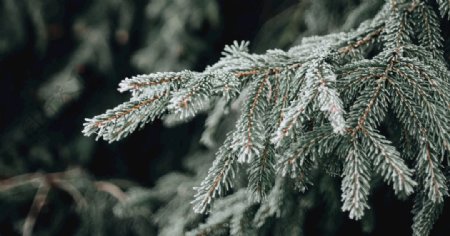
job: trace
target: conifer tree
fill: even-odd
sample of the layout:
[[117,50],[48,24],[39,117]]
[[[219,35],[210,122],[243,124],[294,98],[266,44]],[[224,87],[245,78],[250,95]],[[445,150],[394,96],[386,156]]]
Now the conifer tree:
[[[444,0],[409,1],[355,0],[282,0],[228,1],[204,0],[5,0],[0,2],[0,72],[3,90],[0,105],[0,235],[338,235],[391,235],[393,227],[403,235],[447,235],[450,228],[446,222],[449,215],[448,204],[444,204],[450,170],[445,145],[449,109],[442,104],[448,94],[449,34],[448,2]],[[121,83],[122,90],[139,79],[144,83],[142,89],[133,89],[131,102],[138,104],[147,97],[167,92],[166,102],[160,100],[162,114],[150,109],[144,111],[132,106],[130,125],[147,120],[146,111],[162,119],[148,125],[142,130],[111,144],[84,136],[80,131],[84,118],[130,98],[128,93],[117,93],[113,87],[126,75],[145,74]],[[229,44],[219,62],[204,70],[204,66],[216,62],[224,44]],[[167,75],[180,75],[179,81],[170,81]],[[124,127],[118,122],[107,133]],[[246,150],[248,136],[254,145]],[[184,100],[179,95],[189,97],[184,108]],[[250,44],[238,42],[250,39]]]
[[[293,235],[301,233],[303,227],[281,227],[289,222],[304,222],[305,214],[321,193],[327,192],[329,196],[340,195],[341,204],[334,207],[347,213],[350,219],[367,220],[371,190],[375,181],[380,179],[391,187],[398,198],[414,198],[412,235],[428,235],[441,212],[448,194],[448,179],[446,172],[450,148],[450,73],[448,69],[448,33],[443,31],[447,26],[450,15],[449,2],[444,0],[388,0],[374,17],[351,30],[319,36],[304,37],[299,44],[287,50],[273,49],[261,54],[249,53],[248,42],[235,42],[225,48],[221,59],[201,72],[187,70],[139,75],[123,80],[119,85],[119,92],[130,92],[131,100],[85,121],[83,133],[111,142],[119,140],[152,121],[159,118],[181,121],[188,121],[200,113],[208,113],[206,132],[216,132],[218,121],[238,106],[240,111],[234,128],[228,132],[203,180],[196,184],[192,205],[196,213],[208,214],[205,220],[195,228],[187,229],[191,235],[212,235],[216,234],[249,235],[271,232],[276,234]],[[340,177],[340,190],[334,189],[329,175]]]

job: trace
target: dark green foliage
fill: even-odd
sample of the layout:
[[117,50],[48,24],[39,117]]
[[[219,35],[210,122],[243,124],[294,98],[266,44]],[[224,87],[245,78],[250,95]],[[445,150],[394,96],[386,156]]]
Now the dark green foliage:
[[[0,3],[0,18],[11,18],[11,26],[2,21],[0,40],[0,64],[5,57],[7,61],[26,46],[53,67],[44,71],[38,89],[23,90],[27,97],[39,97],[42,101],[31,104],[37,112],[16,115],[32,122],[23,125],[22,118],[4,137],[0,160],[0,212],[0,234],[19,233],[26,235],[56,235],[62,232],[73,235],[328,235],[379,234],[406,223],[415,235],[433,235],[433,225],[442,218],[448,193],[448,163],[450,147],[450,87],[448,30],[449,4],[447,0],[397,0],[383,1],[361,0],[337,1],[333,0],[261,1],[262,12],[273,19],[266,22],[250,48],[249,43],[236,41],[225,48],[219,61],[205,68],[197,63],[209,57],[219,35],[228,39],[233,31],[245,30],[244,25],[223,31],[230,20],[243,21],[234,13],[243,12],[248,17],[253,13],[244,7],[233,7],[233,17],[218,14],[225,12],[228,1],[135,0],[71,1],[66,5],[54,0],[24,1],[6,1]],[[70,134],[59,123],[77,122],[75,130],[79,134],[80,118],[117,103],[123,104],[85,121],[83,133],[108,141],[109,145]],[[158,119],[175,131],[171,138],[194,143],[184,158],[179,143],[165,142]],[[62,61],[48,63],[46,49],[53,51],[59,40],[71,42]],[[130,92],[131,99],[125,102],[112,92],[111,81],[97,81],[106,78],[114,80],[132,73],[142,73],[121,81],[118,89],[121,93]],[[398,198],[395,204],[405,206],[403,215],[386,226],[382,224],[399,215],[388,207],[392,198]],[[64,21],[57,17],[62,8],[75,9]],[[192,132],[201,120],[206,117],[204,133]],[[186,137],[176,131],[188,126]],[[128,165],[138,155],[137,168]],[[164,156],[152,155],[160,149],[166,150]],[[54,135],[44,139],[49,129],[55,129]],[[71,110],[74,104],[89,111]],[[31,132],[44,134],[32,140]],[[58,28],[67,30],[62,40]],[[59,6],[47,12],[49,5]],[[74,164],[83,168],[68,168]],[[204,146],[197,146],[197,138]],[[133,182],[140,175],[140,183]]]
[[[249,54],[245,43],[237,43],[227,48],[219,62],[207,68],[204,72],[179,75],[186,80],[180,89],[175,86],[169,86],[171,104],[167,105],[168,112],[176,114],[182,119],[203,109],[204,99],[214,103],[214,97],[224,97],[223,93],[210,92],[231,89],[240,91],[240,99],[235,102],[243,106],[235,130],[229,133],[205,179],[198,188],[193,203],[195,212],[205,213],[214,198],[230,191],[235,174],[236,165],[247,168],[248,187],[250,202],[241,198],[242,189],[222,200],[233,206],[227,209],[212,209],[213,213],[198,230],[208,234],[216,232],[216,227],[223,228],[223,224],[228,225],[231,234],[248,234],[253,231],[242,227],[234,229],[236,222],[246,218],[253,205],[258,203],[263,207],[274,184],[275,175],[290,176],[303,189],[314,171],[320,171],[321,160],[334,154],[339,157],[332,161],[342,166],[342,211],[348,211],[351,219],[360,220],[369,206],[368,202],[373,176],[380,175],[384,181],[391,185],[397,195],[406,197],[416,192],[416,201],[413,234],[428,234],[437,216],[437,208],[448,194],[447,180],[443,173],[443,157],[448,155],[450,138],[449,99],[450,74],[443,56],[443,42],[438,15],[429,2],[418,1],[391,1],[385,4],[373,19],[362,23],[358,28],[347,33],[340,33],[302,39],[301,43],[287,51],[269,50],[264,54]],[[124,121],[116,119],[123,111],[108,113],[87,120],[83,132],[88,135],[94,134],[107,140],[119,129],[131,132],[134,126],[147,119],[146,108],[137,108],[137,113]],[[381,133],[380,126],[393,120],[400,123],[401,142],[411,138],[417,148],[406,151],[415,164],[414,168],[410,167],[398,149],[392,143],[397,141]],[[147,84],[156,83],[171,73],[150,74]],[[158,94],[163,92],[160,87],[151,85],[148,94]],[[133,94],[132,101],[146,102],[146,98]],[[433,217],[424,219],[418,216],[433,211]],[[445,2],[439,1],[441,11],[445,12],[448,7]],[[237,97],[224,96],[231,105]],[[388,111],[394,111],[395,117],[387,117]],[[152,109],[163,115],[164,109]],[[104,119],[108,119],[105,124],[97,125]],[[141,75],[134,80],[144,79]],[[257,227],[265,225],[260,222]]]

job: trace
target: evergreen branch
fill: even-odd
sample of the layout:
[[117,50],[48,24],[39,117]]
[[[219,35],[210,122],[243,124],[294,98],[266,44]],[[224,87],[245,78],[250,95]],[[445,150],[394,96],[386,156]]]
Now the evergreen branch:
[[230,218],[231,218],[231,216],[218,223],[211,223],[206,226],[201,225],[196,229],[187,233],[186,235],[193,236],[201,236],[216,235],[220,235],[220,233],[224,234],[227,231]]
[[367,202],[370,187],[369,183],[370,177],[369,166],[366,154],[363,152],[361,144],[353,136],[348,153],[345,159],[343,174],[343,178],[341,187],[342,193],[342,199],[343,203],[342,208],[343,211],[349,211],[349,218],[357,220],[361,219],[364,214],[364,210],[369,207]]
[[[322,71],[318,70],[316,72],[319,79],[318,95],[317,100],[321,111],[325,112],[332,127],[333,127],[333,133],[344,134],[346,128],[346,124],[344,118],[344,114],[343,103],[338,95],[338,92],[332,87],[336,80],[336,76],[332,70],[330,65],[324,63]],[[308,78],[308,71],[306,76]]]
[[289,106],[281,111],[284,118],[280,119],[279,125],[271,141],[278,146],[282,142],[283,138],[289,135],[289,131],[296,125],[302,124],[305,120],[304,114],[307,108],[311,103],[312,100],[316,98],[318,92],[316,84],[310,80],[306,82],[306,83],[303,89],[301,90],[299,98],[291,103]]
[[263,122],[264,116],[269,104],[266,98],[263,97],[269,89],[269,75],[265,75],[261,78],[254,81],[250,88],[250,92],[248,96],[249,100],[244,105],[243,113],[236,126],[236,132],[234,136],[233,147],[234,150],[238,151],[238,162],[246,162],[250,163],[253,159],[254,156],[258,156],[260,155],[264,145],[265,128]]
[[367,129],[367,134],[363,140],[367,142],[365,145],[369,151],[368,155],[373,160],[373,164],[376,170],[384,179],[388,183],[392,183],[396,194],[400,192],[406,195],[410,195],[414,191],[413,189],[417,184],[412,178],[413,170],[409,169],[405,162],[401,159],[400,154],[391,144],[385,137],[379,134],[375,130]]
[[384,29],[384,25],[377,28],[375,29],[359,39],[354,42],[342,47],[338,49],[338,52],[345,55],[353,52],[361,47],[371,43],[383,33]]
[[427,197],[422,194],[417,194],[415,198],[414,204],[412,212],[414,216],[413,217],[413,225],[412,223],[413,236],[430,235],[433,225],[437,220],[443,209],[443,203],[436,203],[429,201]]
[[[309,170],[311,168],[311,164],[309,164],[311,156],[314,152],[318,152],[317,156],[323,156],[332,152],[332,151],[341,140],[337,134],[333,133],[331,127],[327,126],[323,127],[317,127],[315,130],[304,133],[292,147],[288,148],[287,153],[280,158],[278,162],[278,169],[282,176],[290,175],[291,178],[296,178],[301,175],[301,183],[303,186],[307,182],[307,178]],[[326,147],[321,148],[323,144],[327,144]]]
[[[394,10],[387,20],[386,25],[385,36],[384,40],[388,49],[397,49],[405,45],[410,44],[411,40],[409,33],[413,30],[409,20],[409,16],[410,10],[405,6],[400,7],[402,8],[397,8],[398,4],[394,4],[392,7]],[[415,5],[414,1],[409,7]]]
[[253,222],[257,227],[261,227],[266,221],[268,217],[274,216],[279,217],[281,213],[281,207],[284,202],[285,193],[284,188],[286,183],[285,178],[277,177],[275,183],[268,196],[267,195],[267,200],[262,202],[260,206],[254,216]]
[[386,67],[385,63],[377,58],[371,60],[367,60],[367,59],[345,65],[340,68],[339,74],[338,87],[343,97],[345,104],[352,104],[356,96],[360,97],[360,93],[366,89],[364,88],[373,88],[379,85],[374,82],[378,79],[384,76]]
[[[391,74],[399,60],[399,56],[401,52],[401,48],[397,48],[386,52],[388,56],[387,64],[382,75],[376,80],[376,88],[372,91],[372,86],[366,86],[351,108],[350,111],[351,122],[356,123],[355,127],[351,131],[351,135],[354,137],[359,131],[363,131],[367,135],[366,126],[376,127],[384,118],[389,101],[386,91],[386,81],[388,81]],[[369,125],[364,124],[369,120]],[[379,56],[382,57],[383,53]]]
[[101,137],[110,142],[118,140],[132,132],[137,128],[142,126],[146,123],[153,120],[165,111],[165,105],[167,101],[167,92],[164,93],[141,99],[142,100],[130,101],[125,103],[111,110],[107,110],[105,114],[99,115],[91,119],[86,119],[87,122],[84,125],[83,133],[88,136],[94,133],[97,133],[97,139]]
[[241,79],[254,77],[258,75],[279,75],[283,73],[283,72],[295,70],[301,68],[303,64],[298,62],[292,62],[294,63],[284,65],[282,66],[274,66],[270,65],[266,67],[262,67],[258,66],[254,68],[252,68],[248,70],[238,71],[234,72],[234,76]]
[[[377,172],[398,194],[409,195],[416,189],[421,202],[416,202],[413,230],[415,234],[428,234],[435,216],[424,220],[417,218],[434,212],[448,194],[447,180],[441,170],[442,160],[450,149],[450,119],[448,115],[450,86],[450,79],[447,65],[442,56],[444,52],[440,21],[431,3],[417,0],[409,1],[390,0],[373,19],[362,24],[353,31],[316,37],[303,38],[300,44],[286,51],[276,49],[260,54],[248,53],[248,43],[244,42],[226,46],[219,61],[201,72],[158,73],[138,76],[122,81],[119,91],[132,91],[131,101],[85,123],[85,135],[97,133],[97,137],[112,141],[120,139],[146,123],[168,111],[168,116],[186,121],[201,111],[211,110],[204,139],[211,145],[212,136],[230,104],[243,99],[242,113],[236,125],[216,154],[216,158],[206,177],[199,186],[193,202],[195,212],[203,213],[210,209],[213,199],[231,189],[236,162],[247,163],[248,187],[254,200],[260,203],[255,217],[251,216],[258,206],[240,190],[217,202],[206,222],[191,232],[197,234],[208,234],[224,232],[235,234],[253,234],[264,225],[267,218],[281,214],[281,208],[286,209],[284,188],[280,187],[281,177],[274,182],[274,173],[289,174],[303,191],[317,167],[323,163],[338,169],[342,166],[342,210],[349,212],[350,218],[360,220],[367,209],[371,175]],[[416,160],[416,169],[410,169],[404,159]],[[395,118],[401,126],[390,131],[391,126],[397,124]],[[329,158],[331,154],[339,155],[342,159]],[[391,109],[397,118],[387,115]],[[256,227],[247,224],[252,218]],[[439,8],[446,4],[438,0]],[[296,215],[287,211],[282,214]],[[161,96],[152,101],[153,96]],[[430,199],[431,205],[424,203]]]
[[[280,90],[284,90],[280,93],[279,99],[275,102],[274,109],[274,114],[278,117],[274,127],[279,127],[284,118],[286,114],[284,112],[288,104],[289,94],[291,82],[290,80],[291,76],[288,76],[289,80],[284,83],[280,83]],[[273,143],[272,139],[271,142]]]
[[289,132],[299,121],[303,124],[304,118],[303,118],[308,106],[315,100],[317,100],[317,104],[320,110],[326,114],[333,128],[333,132],[343,134],[346,127],[346,124],[343,116],[344,114],[343,104],[339,97],[337,91],[332,87],[336,80],[336,76],[332,70],[330,65],[320,60],[313,60],[307,67],[305,74],[305,84],[300,90],[297,100],[293,101],[290,106],[283,111],[285,115],[274,135],[272,138],[272,142],[277,145],[279,145],[283,138],[287,136]]
[[393,12],[397,12],[398,10],[398,6],[399,4],[397,0],[389,0],[389,4],[391,9],[392,9]]
[[215,106],[212,110],[208,115],[205,122],[205,129],[202,134],[200,140],[201,143],[210,148],[214,147],[216,146],[216,142],[213,137],[217,129],[220,124],[220,122],[226,114],[227,113],[225,100],[221,99],[223,100],[218,101]]
[[412,14],[418,18],[418,20],[414,21],[420,23],[419,30],[418,34],[419,44],[432,53],[434,58],[442,58],[443,54],[441,49],[443,46],[443,39],[440,33],[440,27],[439,20],[440,20],[435,12],[429,5],[423,4],[419,4],[417,8],[419,8]]
[[152,96],[155,94],[160,94],[161,92],[178,89],[184,82],[189,81],[192,76],[189,71],[184,71],[175,73],[173,72],[167,72],[143,75],[134,76],[130,78],[126,78],[119,83],[119,92],[131,91],[134,97],[138,97],[144,94],[148,96]]
[[446,14],[449,20],[450,18],[450,0],[437,0],[438,4],[439,4],[439,8],[441,15],[444,18]]
[[[373,94],[367,98],[369,99],[366,106],[365,106],[361,115],[359,115],[356,121],[356,126],[351,130],[351,135],[354,136],[360,131],[366,132],[366,124],[365,124],[372,112],[375,108],[377,114],[373,118],[375,122],[381,120],[385,113],[379,106],[386,106],[387,98],[382,91],[385,86],[385,82],[387,79],[387,77],[383,76],[376,81],[377,86],[373,92]],[[356,101],[350,112],[357,109],[361,104],[366,105],[362,102]],[[376,126],[377,123],[374,123],[371,119],[370,126]],[[360,96],[360,100],[364,100],[367,99],[364,95]],[[366,90],[371,90],[368,86]],[[379,99],[380,96],[383,99]],[[351,117],[354,114],[350,114]]]
[[[433,63],[429,65],[425,65],[422,60],[414,60],[414,58],[403,58],[406,62],[405,66],[415,73],[421,78],[427,82],[432,88],[432,93],[436,93],[439,97],[444,103],[449,103],[450,105],[450,96],[449,85],[450,71],[446,67],[441,61],[436,61],[432,59],[431,60],[423,59]],[[444,104],[444,106],[447,105],[449,104]]]
[[245,84],[245,81],[234,75],[229,73],[221,73],[217,74],[213,74],[212,77],[213,79],[212,84],[213,82],[212,94],[218,96],[222,96],[222,98],[224,98],[226,102],[231,102],[232,100],[237,98],[240,92],[240,90],[243,84]]
[[211,94],[210,93],[212,86],[210,79],[208,76],[196,78],[186,83],[185,87],[171,93],[172,97],[169,102],[167,109],[181,118],[179,119],[184,119],[195,116],[197,112],[207,105]]
[[234,214],[230,221],[230,232],[229,230],[230,235],[243,236],[257,236],[256,231],[253,226],[249,224],[249,222],[252,218],[253,210],[250,206],[252,205],[243,207],[243,210],[237,212],[239,213],[235,214]]
[[233,235],[248,235],[252,232],[252,227],[246,223],[250,219],[247,219],[248,211],[252,209],[253,205],[248,199],[246,191],[240,190],[222,199],[220,199],[214,207],[214,211],[208,218],[206,222],[201,224],[196,228],[187,233],[187,235],[219,235],[223,232],[233,232]]
[[208,172],[207,177],[201,182],[200,187],[196,187],[193,189],[197,191],[194,197],[194,200],[191,202],[194,206],[194,211],[198,213],[202,213],[206,212],[213,199],[218,195],[224,194],[227,191],[233,186],[231,180],[235,174],[233,166],[236,159],[236,155],[229,148],[232,140],[232,136],[228,134],[227,140],[225,140],[224,144],[219,150],[216,155],[216,158]]
[[100,128],[106,125],[108,125],[108,123],[114,122],[119,119],[124,117],[137,110],[141,109],[146,106],[152,103],[162,97],[163,96],[157,95],[153,96],[155,97],[151,97],[142,101],[141,101],[136,104],[131,104],[134,105],[129,108],[122,111],[117,112],[117,114],[113,114],[115,115],[95,122],[95,127]]
[[340,75],[343,80],[345,81],[341,82],[346,85],[353,82],[362,76],[367,76],[377,74],[379,73],[384,74],[386,66],[384,62],[380,61],[375,58],[371,60],[366,59],[356,62],[351,63],[344,65],[340,68]]
[[446,182],[446,178],[441,169],[440,164],[437,159],[436,154],[429,142],[422,141],[421,147],[417,159],[417,173],[422,183],[424,189],[424,193],[429,200],[436,204],[443,202],[445,196],[448,196],[448,187]]
[[247,71],[243,71],[237,72],[236,71],[235,76],[239,78],[247,77],[251,77],[256,75],[261,74],[261,71],[257,70],[249,70]]
[[[436,136],[438,139],[438,143],[448,147],[448,143],[450,142],[450,126],[448,125],[450,121],[445,114],[448,112],[446,105],[450,100],[444,95],[437,99],[432,97],[434,93],[438,95],[442,95],[440,89],[435,89],[436,83],[430,76],[416,65],[409,63],[404,64],[399,62],[400,69],[394,71],[401,77],[402,81],[397,82],[402,83],[407,82],[401,87],[405,87],[408,91],[412,91],[417,95],[413,98],[419,100],[418,104],[420,104],[422,108],[420,114],[427,123],[426,130],[432,136]],[[433,98],[434,102],[430,102]]]
[[261,202],[265,200],[267,194],[271,189],[274,183],[275,175],[274,159],[275,157],[274,149],[272,145],[267,142],[260,156],[251,162],[248,170],[249,174],[249,185],[248,187],[253,194],[252,195],[255,202]]
[[[414,45],[405,45],[402,49],[405,55],[410,61],[414,61],[411,64],[419,66],[419,71],[423,70],[424,74],[428,74],[433,75],[431,80],[429,81],[431,85],[439,84],[439,86],[433,88],[444,91],[440,96],[446,95],[448,101],[448,94],[446,91],[448,91],[450,87],[449,85],[450,81],[450,74],[448,69],[447,64],[443,58],[434,58],[433,54],[424,48],[420,46]],[[427,68],[424,70],[421,68]],[[426,76],[423,77],[426,78]]]
[[393,87],[394,91],[397,96],[393,96],[393,103],[394,111],[401,122],[404,126],[406,131],[408,131],[411,135],[416,137],[421,136],[426,137],[426,131],[425,124],[423,124],[423,120],[419,117],[420,112],[419,107],[415,102],[411,100],[412,95],[407,93],[409,91],[403,91],[397,81],[392,80],[388,80],[389,84]]

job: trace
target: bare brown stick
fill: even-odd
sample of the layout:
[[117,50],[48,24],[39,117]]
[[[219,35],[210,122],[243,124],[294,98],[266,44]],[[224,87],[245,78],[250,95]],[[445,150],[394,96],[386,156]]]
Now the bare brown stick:
[[71,196],[78,207],[87,207],[88,204],[87,203],[86,199],[85,199],[77,188],[67,181],[58,179],[57,180],[53,180],[52,183],[54,186],[66,192]]
[[39,183],[47,181],[50,182],[55,181],[53,180],[63,179],[67,176],[74,175],[74,174],[79,175],[83,174],[81,168],[73,168],[65,171],[60,172],[48,173],[30,173],[19,175],[5,179],[0,180],[0,191],[6,191],[13,188],[26,184],[35,183]]
[[103,191],[108,193],[114,197],[120,202],[122,202],[126,200],[127,196],[118,186],[112,183],[103,181],[97,181],[95,182],[95,186],[99,191]]
[[32,205],[26,218],[23,226],[22,235],[25,236],[31,236],[32,234],[33,228],[36,222],[38,216],[40,212],[46,201],[50,187],[47,183],[43,182],[42,182],[39,187],[34,198]]

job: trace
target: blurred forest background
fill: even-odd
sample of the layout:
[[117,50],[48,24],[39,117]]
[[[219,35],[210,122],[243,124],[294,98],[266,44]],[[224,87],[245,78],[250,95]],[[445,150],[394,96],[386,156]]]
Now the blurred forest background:
[[[119,142],[110,144],[82,136],[81,131],[85,117],[91,117],[128,99],[128,95],[117,92],[118,83],[124,78],[138,74],[160,71],[178,71],[184,69],[202,70],[217,60],[223,47],[235,40],[250,40],[252,52],[261,52],[271,48],[288,48],[304,36],[349,30],[375,14],[382,4],[380,0],[122,0],[0,0],[0,7],[0,199],[0,235],[179,235],[196,227],[206,217],[192,213],[190,204],[193,194],[192,187],[198,185],[212,162],[216,146],[213,140],[220,144],[232,121],[219,121],[224,131],[212,134],[204,133],[205,116],[201,116],[185,124],[178,124],[169,118],[149,124],[142,130]],[[409,211],[411,203],[397,200],[392,192],[382,188],[374,190],[368,224],[348,220],[346,214],[337,213],[331,223],[320,220],[329,209],[319,205],[313,206],[305,217],[304,235],[378,235],[391,232],[394,227],[404,235],[410,234],[411,216]],[[449,214],[446,207],[433,232],[441,236],[450,230],[445,221]],[[284,227],[295,227],[295,223]]]

